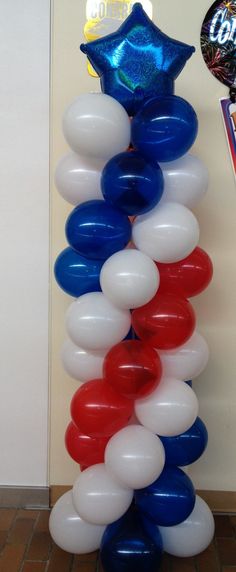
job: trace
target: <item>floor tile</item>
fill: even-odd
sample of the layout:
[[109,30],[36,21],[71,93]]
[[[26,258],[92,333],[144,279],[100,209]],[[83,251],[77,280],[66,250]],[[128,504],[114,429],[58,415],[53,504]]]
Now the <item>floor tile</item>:
[[171,571],[174,572],[196,572],[196,568],[195,566],[194,559],[190,558],[185,559],[181,558],[172,558],[171,561]]
[[14,509],[1,509],[0,512],[0,531],[2,531],[9,530],[14,520],[17,511]]
[[218,551],[221,564],[222,565],[236,565],[236,540],[232,538],[218,538],[216,542],[217,542]]
[[54,546],[50,559],[49,568],[48,566],[47,572],[70,572],[71,570],[71,566],[73,558],[74,557],[70,554],[61,550],[55,546]]
[[17,514],[17,518],[21,518],[28,519],[36,520],[38,518],[39,512],[38,510],[24,509],[18,509]]
[[50,511],[46,510],[44,511],[40,511],[39,513],[39,517],[37,522],[36,529],[38,531],[44,532],[48,532],[49,528],[48,526],[50,514]]
[[6,543],[8,534],[8,531],[0,531],[0,553],[1,553]]
[[32,562],[26,561],[24,564],[22,571],[23,572],[45,572],[46,568],[46,563],[36,562]]
[[52,541],[49,532],[35,531],[32,538],[27,554],[27,559],[32,561],[39,560],[44,561],[48,560],[52,545]]
[[96,572],[96,567],[97,569],[96,562],[79,562],[78,559],[76,563],[75,561],[72,568],[72,572]]
[[15,544],[27,544],[31,536],[33,528],[35,521],[30,519],[21,518],[17,518],[14,523],[13,527],[9,535],[8,539],[8,543]]
[[215,527],[216,527],[215,531],[215,535],[217,538],[222,537],[233,537],[234,535],[234,529],[232,525],[232,523],[229,516],[227,516],[221,515],[223,516],[216,515],[215,518]]
[[197,567],[198,572],[207,572],[205,571],[214,572],[220,572],[220,568],[219,561],[215,545],[212,543],[208,548],[207,550],[200,554],[196,557]]
[[6,545],[1,557],[0,558],[0,572],[19,572],[20,566],[22,562],[25,551],[25,545],[21,545],[19,544],[17,545]]
[[78,559],[81,562],[95,562],[97,561],[99,556],[99,552],[97,551],[96,551],[89,554],[85,554],[80,556],[75,556],[75,563]]

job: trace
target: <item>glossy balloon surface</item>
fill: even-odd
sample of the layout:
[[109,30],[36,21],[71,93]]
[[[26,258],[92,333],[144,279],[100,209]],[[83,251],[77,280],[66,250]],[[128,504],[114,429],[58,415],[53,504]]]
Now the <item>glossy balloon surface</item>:
[[196,156],[188,154],[172,162],[160,163],[164,178],[165,190],[161,201],[174,201],[184,205],[191,209],[195,207],[204,197],[207,191],[209,177],[207,168],[201,160]]
[[100,284],[103,292],[111,301],[116,306],[123,309],[130,309],[142,306],[151,300],[158,290],[159,284],[159,273],[155,264],[152,259],[139,251],[131,248],[116,253],[107,260],[102,267],[100,277]]
[[146,305],[133,311],[132,316],[132,325],[139,338],[146,341],[152,346],[158,349],[165,350],[176,348],[186,342],[193,333],[195,325],[195,316],[194,311],[191,305],[186,299],[170,294],[163,295],[159,293]]
[[138,215],[150,211],[159,201],[163,193],[164,185],[162,172],[158,164],[151,163],[146,160],[138,152],[125,152],[114,157],[107,163],[103,170],[101,182],[104,199],[128,215]]
[[91,258],[105,260],[115,252],[124,248],[130,240],[131,234],[131,225],[127,216],[117,209],[103,201],[88,201],[75,208],[69,216],[66,223],[66,236],[69,243],[78,253],[87,258]]
[[194,507],[195,501],[195,493],[193,485],[190,479],[182,470],[176,467],[165,467],[159,478],[149,486],[141,490],[135,492],[135,501],[138,507],[144,514],[158,525],[163,526],[173,526],[182,522],[190,515]]
[[105,380],[119,393],[131,399],[135,399],[149,394],[156,388],[161,378],[162,368],[160,359],[156,351],[146,343],[138,340],[126,340],[111,348],[105,357],[103,371]]
[[206,340],[196,331],[194,331],[193,335],[188,339],[186,343],[173,350],[159,352],[163,369],[163,375],[168,376],[175,376],[179,379],[186,380],[193,379],[200,375],[203,372],[207,365],[209,357],[209,349]]
[[70,305],[66,315],[66,323],[68,334],[74,343],[88,351],[94,351],[107,349],[123,340],[130,330],[131,322],[130,312],[127,310],[122,310],[116,307],[100,292],[94,292],[83,295]]
[[157,527],[145,517],[139,510],[132,507],[122,518],[107,527],[102,539],[101,548],[101,560],[105,572],[158,572],[161,563],[162,553],[162,540]]
[[148,213],[137,217],[133,223],[132,232],[132,240],[136,247],[157,262],[168,263],[177,262],[190,254],[198,244],[200,229],[196,218],[191,211],[184,206],[177,203],[165,202]]
[[196,139],[198,128],[198,121],[195,111],[189,103],[180,97],[172,95],[154,98],[146,102],[142,108],[133,119],[131,127],[131,138],[133,146],[143,155],[158,162],[173,161],[183,156],[191,147]]
[[166,463],[169,465],[182,466],[186,466],[198,460],[202,455],[207,447],[208,435],[206,427],[202,420],[198,417],[192,426],[185,432],[179,435],[172,437],[160,437],[165,449]]
[[197,295],[206,289],[211,281],[213,274],[213,266],[210,258],[204,250],[198,247],[196,247],[190,255],[178,262],[166,264],[157,263],[157,266],[160,273],[160,286],[159,291],[164,293],[169,292],[177,294],[189,298]]
[[133,412],[133,407],[132,402],[118,393],[105,381],[96,379],[88,382],[77,390],[72,399],[71,406],[71,416],[73,421],[80,431],[95,438],[108,437],[114,434],[127,424]]
[[82,256],[73,249],[69,247],[62,251],[60,255],[57,257],[54,268],[55,277],[60,287],[68,294],[74,297],[78,297],[89,292],[99,291],[101,290],[99,278],[102,266],[102,261],[89,259]]
[[86,554],[99,549],[102,537],[106,527],[91,524],[83,520],[76,511],[73,502],[72,495],[72,491],[68,491],[58,500],[52,509],[49,521],[49,527],[50,533],[55,543],[63,550],[73,554]]
[[130,143],[130,120],[125,110],[116,99],[101,93],[89,93],[85,94],[80,94],[69,106],[66,110],[63,119],[63,130],[66,141],[74,152],[86,157],[90,157],[98,159],[107,160],[128,148]]
[[117,99],[127,110],[130,115],[134,115],[142,106],[144,101],[153,97],[157,94],[166,94],[173,93],[174,85],[174,80],[179,74],[194,51],[194,48],[171,38],[161,32],[148,17],[140,3],[135,3],[132,12],[121,26],[118,31],[103,38],[90,42],[86,45],[82,44],[81,49],[87,56],[100,77],[102,90]]
[[163,445],[158,437],[140,425],[131,425],[118,432],[111,438],[106,447],[105,456],[105,464],[108,469],[119,482],[133,489],[138,489],[148,485],[158,478],[162,471],[165,463],[165,457]]
[[83,519],[93,524],[106,525],[115,521],[125,514],[131,504],[133,497],[133,491],[127,487],[123,487],[107,470],[104,464],[97,464],[83,471],[75,482],[73,488],[73,500],[75,508]]
[[214,518],[207,504],[197,495],[194,508],[189,517],[182,523],[176,526],[170,527],[161,527],[160,530],[165,551],[169,554],[179,557],[192,557],[197,555],[207,549],[213,539],[215,530]]
[[197,398],[193,390],[187,384],[173,378],[162,378],[161,382],[157,388],[148,396],[144,398],[136,400],[135,405],[135,413],[140,423],[152,432],[160,436],[175,436],[186,431],[192,426],[196,419],[199,406]]
[[95,438],[81,433],[73,422],[70,422],[67,428],[65,435],[65,443],[67,451],[74,461],[83,466],[88,467],[92,465],[104,462],[105,449],[109,439],[109,437],[105,438]]
[[77,380],[81,382],[85,382],[93,379],[102,377],[103,367],[104,358],[108,350],[100,350],[91,352],[87,351],[82,348],[77,346],[70,340],[66,340],[63,345],[61,355],[63,366],[68,375]]
[[55,176],[55,183],[59,192],[64,199],[75,206],[90,200],[102,200],[103,198],[101,187],[101,173],[104,166],[105,160],[81,156],[75,153],[70,153],[61,159],[56,169]]

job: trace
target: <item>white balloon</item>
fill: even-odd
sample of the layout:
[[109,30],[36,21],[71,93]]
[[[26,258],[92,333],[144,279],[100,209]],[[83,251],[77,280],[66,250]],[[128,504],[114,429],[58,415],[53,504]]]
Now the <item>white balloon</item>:
[[75,344],[89,351],[104,350],[111,347],[124,339],[130,330],[131,324],[131,316],[129,311],[119,309],[112,304],[101,292],[91,292],[80,297],[69,306],[66,316],[66,324],[68,335]]
[[90,200],[103,200],[103,196],[100,185],[101,177],[101,173],[104,167],[105,162],[104,160],[80,156],[74,153],[70,153],[62,158],[57,167],[55,174],[55,183],[59,192],[64,199],[75,206]]
[[127,149],[130,143],[130,120],[128,114],[119,102],[110,96],[102,93],[90,93],[79,95],[76,99],[67,109],[64,115],[63,122],[63,129],[64,135],[70,147],[77,153],[82,155],[105,159],[109,159],[115,155]]
[[165,202],[147,213],[137,217],[133,224],[133,241],[136,247],[156,261],[164,263],[175,262],[183,259],[191,253],[197,245],[199,240],[199,226],[196,218],[191,211],[184,206],[174,202]]
[[111,474],[107,469],[104,464],[97,464],[87,469],[80,474],[73,487],[73,501],[76,509],[81,517],[92,524],[107,525],[117,520],[128,510],[133,498],[133,491],[129,488],[122,486]]
[[112,255],[103,265],[100,276],[100,282],[103,293],[110,299],[113,304],[120,308],[125,309],[137,308],[144,305],[151,300],[157,291],[160,281],[159,272],[155,264],[150,257],[135,249],[126,249]]
[[165,455],[164,448],[159,438],[145,428],[139,425],[130,425],[115,434],[108,442],[105,452],[105,463],[108,469],[121,483],[134,489],[139,489],[147,486],[154,482],[160,475],[164,467],[165,461]]
[[197,157],[186,153],[186,155],[175,161],[160,164],[163,173],[165,186],[161,202],[172,201],[185,205],[189,208],[193,208],[205,195],[207,191],[209,178],[207,169],[203,162]]
[[196,420],[199,406],[197,398],[193,390],[186,384],[176,379],[163,377],[158,387],[150,395],[135,402],[135,412],[138,419],[142,425],[154,433],[161,436],[176,436],[188,430]]
[[177,349],[164,351],[157,351],[161,359],[163,370],[163,375],[166,377],[175,377],[182,380],[191,380],[200,375],[206,366],[209,358],[209,349],[206,341],[196,330],[188,341]]
[[49,525],[50,534],[55,542],[61,549],[74,554],[86,554],[99,549],[102,537],[106,527],[96,525],[83,521],[76,511],[73,503],[72,490],[64,494],[55,504],[50,514]]
[[89,352],[77,346],[70,340],[66,340],[63,345],[62,350],[61,356],[63,365],[66,372],[73,378],[81,382],[86,382],[93,379],[98,379],[103,377],[103,366],[104,358],[108,350],[104,350]]
[[164,551],[176,557],[192,557],[198,555],[206,549],[213,540],[215,529],[214,518],[208,506],[203,499],[196,495],[195,507],[190,515],[185,521],[178,525],[170,527],[158,527],[162,538]]

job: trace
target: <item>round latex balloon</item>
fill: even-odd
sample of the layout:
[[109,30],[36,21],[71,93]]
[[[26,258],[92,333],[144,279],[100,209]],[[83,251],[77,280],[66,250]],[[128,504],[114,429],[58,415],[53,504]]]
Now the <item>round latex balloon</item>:
[[196,420],[199,406],[197,398],[193,390],[187,384],[173,378],[163,378],[157,389],[150,395],[135,402],[135,413],[140,423],[152,432],[160,436],[176,436],[188,430]]
[[185,432],[179,435],[171,437],[160,437],[165,449],[166,461],[166,465],[183,466],[187,466],[198,460],[202,455],[207,447],[208,439],[208,435],[206,427],[202,420],[198,417],[192,426]]
[[124,152],[112,158],[106,165],[103,170],[101,183],[104,199],[128,215],[137,215],[145,213],[154,208],[161,198],[164,187],[163,175],[159,165],[146,161],[143,156],[138,153],[134,152]]
[[50,533],[55,543],[63,550],[73,554],[86,554],[99,549],[102,537],[105,530],[105,526],[94,525],[84,521],[78,514],[74,506],[72,498],[72,491],[68,491],[55,504],[51,512],[49,522],[49,527]]
[[146,343],[139,340],[125,340],[110,349],[105,358],[104,362],[103,373],[106,380],[117,392],[131,399],[135,399],[149,394],[156,388],[160,381],[162,370],[161,362],[156,351]]
[[69,247],[62,251],[56,260],[54,268],[55,277],[59,286],[68,294],[74,297],[78,297],[88,292],[101,291],[99,278],[102,265],[102,261],[89,259],[82,256],[73,249]]
[[101,187],[101,173],[104,166],[105,160],[88,157],[80,156],[74,153],[70,153],[62,158],[56,169],[55,176],[55,183],[59,192],[64,199],[75,206],[90,200],[102,200],[103,198]]
[[160,568],[162,553],[162,540],[158,528],[141,513],[137,508],[131,507],[127,513],[120,519],[114,523],[108,526],[103,536],[101,546],[101,561],[103,566],[104,572],[157,572]]
[[67,428],[65,435],[65,443],[67,451],[74,461],[83,466],[88,467],[92,465],[104,462],[105,449],[109,439],[109,437],[103,438],[95,438],[84,434],[79,431],[76,425],[72,422],[70,422]]
[[115,391],[109,384],[102,380],[96,379],[88,382],[78,389],[74,395],[71,402],[71,416],[73,421],[80,431],[85,434],[96,438],[105,437],[109,437],[118,431],[127,424],[133,412],[133,406],[132,402]]
[[127,149],[130,143],[130,120],[125,110],[118,101],[108,95],[100,93],[80,94],[69,106],[65,112],[63,120],[63,130],[65,138],[72,150],[81,155],[107,160],[119,153]]
[[206,289],[211,281],[213,274],[213,266],[210,258],[204,250],[198,247],[196,247],[186,258],[175,263],[163,264],[159,262],[156,264],[160,273],[160,284],[159,291],[164,293],[171,292],[189,298],[197,295]]
[[165,526],[173,526],[182,522],[190,515],[194,507],[195,501],[195,493],[193,485],[190,479],[182,470],[177,467],[170,467],[166,466],[159,478],[149,486],[140,490],[135,492],[135,501],[139,509],[149,518],[154,521],[156,525]]
[[128,510],[133,498],[133,490],[121,485],[111,474],[106,468],[104,464],[98,464],[85,470],[80,474],[73,487],[73,499],[74,505],[80,516],[86,521],[93,524],[102,525],[110,524],[118,519]]
[[161,166],[164,178],[164,188],[165,190],[161,200],[163,202],[176,202],[182,204],[191,209],[195,207],[205,195],[207,191],[209,178],[207,169],[203,162],[198,157],[188,154],[187,154],[179,159],[170,162],[162,163]]
[[184,206],[180,204],[172,202],[166,202],[156,207],[149,213],[137,217],[133,224],[132,240],[137,248],[149,256],[155,261],[165,263],[173,263],[183,259],[191,253],[197,245],[199,238],[199,226],[196,218],[191,211]]
[[138,150],[142,155],[159,162],[173,161],[183,156],[192,146],[196,138],[198,130],[198,121],[195,111],[189,103],[180,97],[172,95],[160,96],[147,101],[141,109],[133,119],[131,127],[131,138],[134,148]]
[[133,249],[127,249],[116,253],[107,260],[102,268],[100,276],[100,282],[101,288],[105,296],[116,306],[123,309],[127,309],[136,308],[142,306],[151,300],[158,290],[159,284],[159,273],[155,264],[148,256],[137,250]]
[[69,216],[66,223],[66,236],[69,243],[78,253],[87,258],[104,260],[110,257],[114,253],[124,248],[129,242],[131,235],[131,225],[127,216],[117,209],[103,201],[88,201],[75,208]]
[[164,448],[159,438],[155,435],[140,425],[131,425],[118,432],[112,437],[107,445],[105,452],[105,463],[107,468],[118,481],[127,486],[133,489],[137,489],[150,485],[154,480],[158,478],[164,468],[165,460]]
[[204,551],[213,540],[215,528],[214,519],[212,514],[207,504],[197,495],[193,511],[187,519],[179,525],[170,527],[161,527],[160,531],[163,541],[164,549],[167,553],[177,557],[192,557],[197,555]]
[[188,340],[194,331],[195,323],[195,316],[194,311],[191,305],[186,299],[170,294],[163,295],[159,293],[146,305],[133,311],[132,316],[132,325],[138,337],[157,349],[162,350],[172,349],[182,345]]
[[94,292],[83,295],[70,305],[66,315],[66,323],[67,331],[69,336],[75,344],[89,351],[102,350],[109,348],[123,340],[130,330],[131,322],[130,312],[127,310],[122,310],[115,307],[101,292]]
[[160,351],[159,356],[160,354],[163,371],[163,375],[177,377],[177,379],[187,380],[195,378],[203,372],[207,364],[209,357],[209,351],[208,346],[204,338],[203,338],[196,330],[186,343],[174,350],[164,351]]
[[61,354],[63,366],[65,370],[69,375],[71,377],[81,382],[85,382],[98,377],[102,377],[103,367],[104,358],[108,350],[104,350],[89,352],[77,346],[70,340],[66,340],[63,345]]

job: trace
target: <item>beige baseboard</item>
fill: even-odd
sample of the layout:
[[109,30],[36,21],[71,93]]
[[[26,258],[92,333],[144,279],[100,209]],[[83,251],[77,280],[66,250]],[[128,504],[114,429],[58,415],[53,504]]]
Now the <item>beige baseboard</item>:
[[[203,491],[199,490],[197,492],[207,503],[211,509],[214,513],[221,513],[232,514],[236,513],[236,492],[226,491],[209,491],[205,490]],[[53,485],[50,489],[50,506],[53,506],[58,499],[66,492],[72,488],[68,486]]]
[[4,486],[0,486],[0,508],[13,508],[36,509],[34,508],[42,509],[49,508],[49,487],[30,487]]

